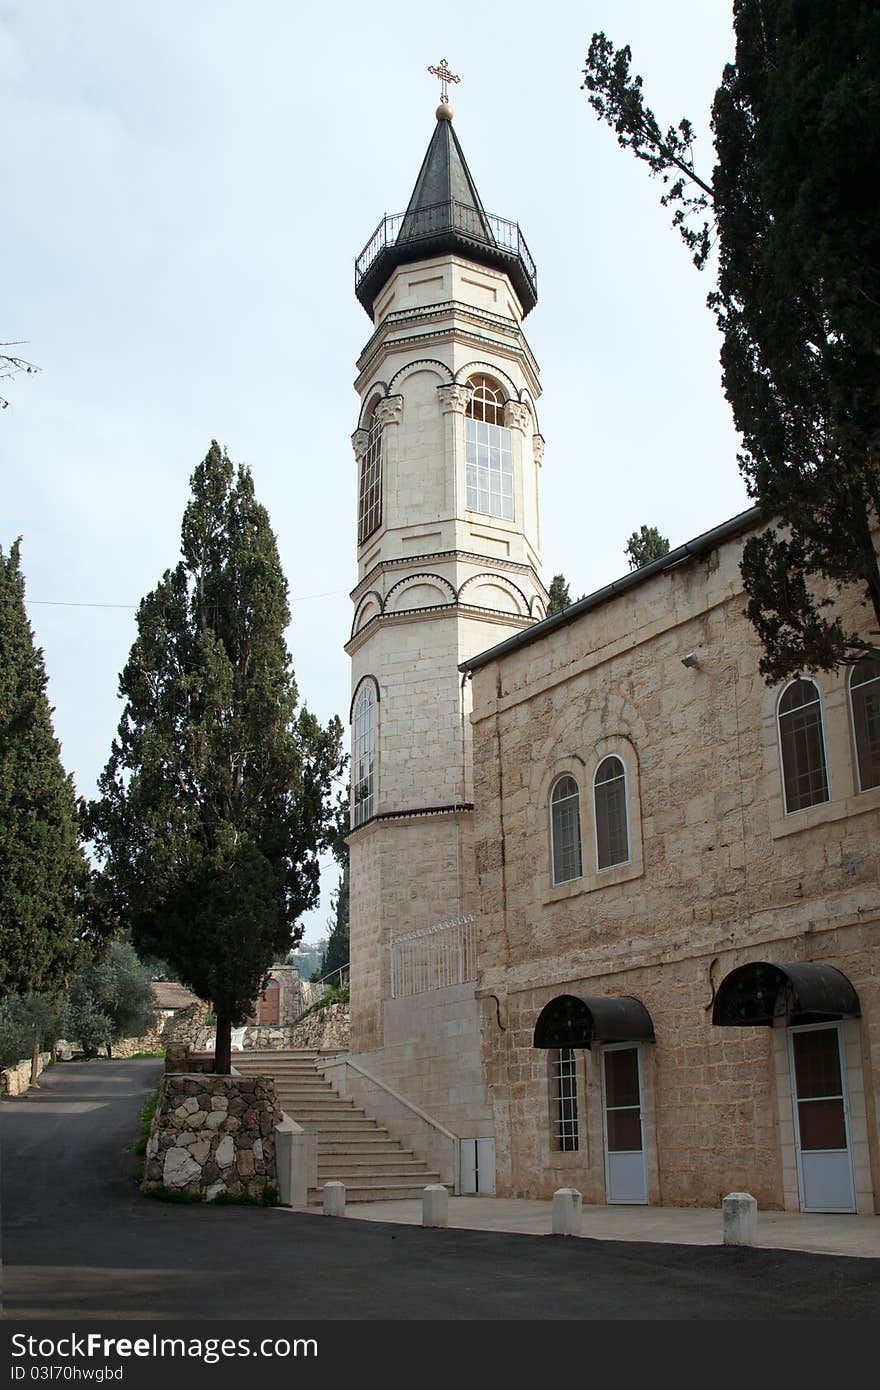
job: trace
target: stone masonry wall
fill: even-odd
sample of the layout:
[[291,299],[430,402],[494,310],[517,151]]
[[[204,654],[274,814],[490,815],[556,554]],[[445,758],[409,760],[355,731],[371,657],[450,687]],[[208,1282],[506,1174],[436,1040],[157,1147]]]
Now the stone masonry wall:
[[[551,1150],[550,1055],[532,1046],[540,1008],[559,995],[638,996],[651,1012],[657,1043],[643,1046],[650,1200],[673,1204],[714,1204],[728,1188],[751,1190],[763,1206],[782,1207],[786,1188],[771,1029],[712,1027],[710,1005],[729,971],[749,961],[826,962],[845,972],[859,994],[864,1113],[852,1116],[867,1138],[853,1141],[856,1166],[870,1155],[874,1192],[880,1197],[880,1132],[875,1097],[880,1068],[880,788],[860,792],[855,770],[846,671],[819,674],[830,799],[788,815],[783,804],[776,713],[780,690],[767,687],[758,671],[759,647],[744,613],[739,537],[667,574],[662,573],[474,673],[474,724],[478,946],[484,1070],[495,1108],[500,1194],[542,1197],[571,1182],[591,1201],[605,1200],[599,1049],[578,1054],[583,1140],[579,1154]],[[598,762],[611,752],[624,760],[631,838],[629,862],[600,872],[596,860],[593,779]],[[553,780],[565,772],[580,788],[581,875],[560,885],[552,883],[548,803]],[[843,622],[858,627],[863,618],[854,602]]]
[[282,1117],[272,1078],[181,1073],[164,1075],[147,1145],[143,1189],[161,1185],[210,1201],[220,1195],[262,1197],[267,1186],[277,1188],[274,1130]]
[[[29,1088],[31,1083],[32,1059],[28,1058],[19,1062],[13,1066],[0,1071],[0,1092],[12,1097],[24,1094]],[[52,1059],[52,1052],[44,1052],[39,1054],[37,1075],[39,1076]]]

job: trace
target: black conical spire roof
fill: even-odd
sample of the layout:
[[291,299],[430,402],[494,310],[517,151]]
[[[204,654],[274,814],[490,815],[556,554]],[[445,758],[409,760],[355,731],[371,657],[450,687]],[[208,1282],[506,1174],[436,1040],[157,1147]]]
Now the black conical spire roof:
[[473,236],[481,237],[490,245],[496,244],[462,150],[454,131],[451,119],[441,118],[438,122],[424,159],[397,238],[398,242],[418,238],[427,232],[452,231],[465,226]]
[[437,122],[406,211],[384,219],[356,263],[356,295],[365,309],[372,317],[373,303],[394,270],[400,265],[450,252],[505,271],[510,277],[526,315],[537,302],[536,269],[517,225],[486,213],[449,117],[441,106]]

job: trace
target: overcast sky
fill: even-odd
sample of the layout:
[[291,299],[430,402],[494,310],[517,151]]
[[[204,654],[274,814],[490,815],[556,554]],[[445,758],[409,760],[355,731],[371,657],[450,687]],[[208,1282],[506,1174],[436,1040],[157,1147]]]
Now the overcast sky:
[[[4,272],[0,340],[20,340],[41,373],[3,384],[12,405],[0,417],[0,545],[21,536],[30,618],[45,657],[63,759],[81,794],[92,795],[121,712],[116,683],[133,640],[135,604],[178,559],[180,523],[192,472],[215,437],[253,471],[257,496],[268,508],[291,590],[293,617],[289,640],[301,696],[322,719],[349,709],[349,591],[355,581],[354,363],[372,328],[353,294],[353,262],[383,215],[404,209],[433,129],[439,88],[426,69],[446,57],[462,82],[451,90],[456,129],[486,209],[519,222],[538,267],[539,302],[525,328],[542,373],[544,579],[563,570],[576,597],[625,573],[625,538],[642,523],[657,525],[675,546],[748,505],[736,465],[737,439],[720,386],[719,336],[704,302],[713,280],[696,272],[659,202],[659,188],[592,113],[581,87],[584,56],[594,29],[630,46],[661,126],[688,115],[699,130],[698,164],[712,170],[708,113],[724,62],[733,56],[730,5],[721,0],[585,0],[581,3],[451,0],[441,5],[301,4],[288,0],[0,0],[0,112],[3,132]],[[324,935],[335,873],[331,865],[306,937]]]

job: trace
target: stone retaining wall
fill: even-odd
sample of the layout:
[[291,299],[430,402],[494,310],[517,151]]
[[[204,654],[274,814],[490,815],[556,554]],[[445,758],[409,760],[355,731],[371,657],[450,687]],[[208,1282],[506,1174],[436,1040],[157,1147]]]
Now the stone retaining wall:
[[164,1075],[147,1145],[143,1190],[162,1185],[210,1201],[220,1195],[262,1197],[267,1186],[278,1189],[274,1132],[282,1117],[272,1078],[181,1073]]
[[[18,1096],[23,1094],[29,1089],[31,1082],[32,1059],[28,1058],[19,1062],[14,1066],[0,1071],[0,1092],[12,1096]],[[39,1054],[38,1075],[42,1072],[52,1059],[52,1052],[43,1052]]]

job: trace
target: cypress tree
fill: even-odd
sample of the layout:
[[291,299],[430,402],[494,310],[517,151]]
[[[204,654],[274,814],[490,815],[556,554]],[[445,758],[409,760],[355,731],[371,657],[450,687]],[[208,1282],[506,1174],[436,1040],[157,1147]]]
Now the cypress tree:
[[217,1017],[216,1071],[229,1072],[231,1025],[244,1021],[266,981],[268,968],[298,940],[297,919],[318,900],[320,850],[327,842],[333,816],[331,784],[341,769],[341,722],[334,717],[325,728],[301,706],[284,636],[290,617],[286,585],[268,515],[255,498],[250,470],[234,466],[215,441],[191,478],[192,493],[183,518],[180,561],[141,602],[137,616],[138,634],[119,682],[125,710],[88,819],[110,893],[141,955],[166,959],[182,980],[212,1004]]
[[[760,669],[770,682],[807,670],[832,669],[874,647],[880,634],[880,580],[876,536],[880,504],[880,91],[880,11],[875,0],[734,0],[735,61],[725,67],[711,112],[717,161],[709,183],[694,172],[692,125],[685,119],[664,133],[642,96],[642,78],[630,76],[630,48],[616,50],[603,33],[593,35],[584,76],[592,108],[616,131],[617,139],[664,182],[663,203],[676,207],[673,220],[702,268],[714,241],[718,250],[718,290],[708,297],[723,335],[723,386],[745,445],[738,461],[750,493],[772,525],[745,546],[742,570],[750,617],[764,648]],[[819,597],[818,578],[829,591],[853,585],[865,612],[846,629],[829,596]]]
[[36,647],[25,609],[25,586],[20,564],[20,543],[16,541],[6,556],[0,547],[0,998],[37,991],[54,991],[66,980],[94,926],[89,912],[90,871],[79,840],[76,799],[72,781],[63,768],[46,691],[47,680],[42,651]]

